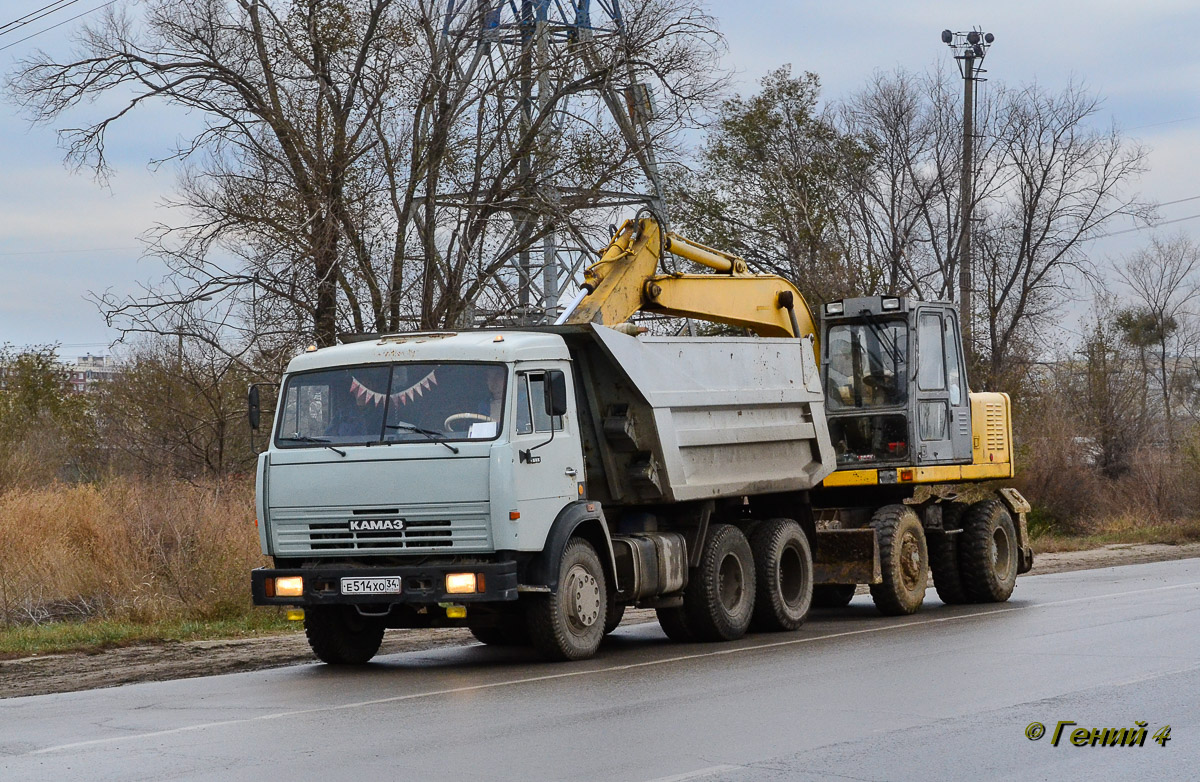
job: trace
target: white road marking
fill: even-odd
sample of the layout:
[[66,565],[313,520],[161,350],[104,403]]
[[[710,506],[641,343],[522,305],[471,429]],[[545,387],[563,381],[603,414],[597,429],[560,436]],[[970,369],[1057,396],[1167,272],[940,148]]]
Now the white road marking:
[[49,746],[23,754],[38,755],[192,732],[227,726],[249,724],[306,715],[350,710],[406,701],[480,691],[540,682],[632,670],[705,658],[731,655],[847,637],[900,630],[918,626],[950,622],[1011,612],[1055,607],[1114,598],[1200,587],[1200,581],[1185,584],[1157,587],[1035,604],[991,609],[946,617],[935,617],[884,626],[771,642],[736,648],[724,648],[654,660],[584,670],[564,672],[387,697],[341,704],[280,712],[252,717],[202,723],[175,728]]
[[730,765],[717,765],[666,777],[660,777],[645,781],[648,782],[684,782],[706,776],[721,772],[728,771],[742,770],[745,767]]

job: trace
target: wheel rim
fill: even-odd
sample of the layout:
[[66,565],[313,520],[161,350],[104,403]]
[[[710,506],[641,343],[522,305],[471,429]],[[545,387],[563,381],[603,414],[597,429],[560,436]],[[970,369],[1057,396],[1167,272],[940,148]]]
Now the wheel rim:
[[745,589],[745,578],[741,563],[736,556],[728,555],[722,561],[719,569],[718,588],[718,596],[722,605],[728,612],[733,613],[744,599]]
[[799,604],[802,600],[805,586],[804,569],[800,553],[795,546],[788,546],[781,554],[779,564],[779,584],[781,596],[786,604],[793,606]]
[[599,617],[603,600],[598,579],[580,564],[572,567],[567,574],[566,589],[569,604],[568,619],[572,629],[578,632],[586,630],[595,624]]
[[900,571],[901,581],[905,589],[910,592],[916,590],[923,575],[921,566],[922,562],[919,542],[914,534],[910,532],[904,536],[900,551]]
[[994,572],[1001,577],[1006,576],[1011,568],[1012,556],[1012,544],[1006,530],[1001,525],[997,525],[993,532],[990,548],[990,555]]

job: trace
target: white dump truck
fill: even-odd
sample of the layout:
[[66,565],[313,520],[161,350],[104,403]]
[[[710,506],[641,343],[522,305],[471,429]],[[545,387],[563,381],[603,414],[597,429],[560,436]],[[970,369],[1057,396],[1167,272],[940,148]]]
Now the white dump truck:
[[[619,623],[626,606],[653,607],[666,634],[675,640],[731,640],[755,630],[795,630],[815,600],[829,606],[843,602],[864,582],[885,614],[911,613],[920,607],[930,566],[945,602],[1005,600],[1030,562],[1023,501],[1011,488],[970,506],[943,492],[916,500],[917,485],[998,479],[1013,474],[1008,402],[1004,394],[967,394],[952,306],[883,298],[847,300],[823,313],[821,342],[800,293],[781,278],[749,274],[739,260],[661,233],[649,218],[625,224],[558,326],[525,329],[370,335],[293,358],[282,381],[269,448],[257,464],[257,512],[262,548],[274,565],[251,572],[255,603],[303,607],[307,637],[317,657],[334,664],[364,663],[377,652],[385,629],[464,625],[485,644],[532,644],[549,659],[586,659]],[[619,325],[638,309],[699,317],[749,328],[760,336],[650,337]],[[663,248],[716,269],[719,274],[654,274]],[[251,390],[251,419],[256,424],[258,392]],[[816,345],[823,344],[823,371],[818,371]]]

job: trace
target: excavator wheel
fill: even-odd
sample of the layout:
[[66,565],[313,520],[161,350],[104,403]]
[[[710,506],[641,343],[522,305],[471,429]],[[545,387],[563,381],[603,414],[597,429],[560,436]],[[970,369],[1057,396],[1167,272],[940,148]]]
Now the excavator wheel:
[[881,507],[872,517],[871,524],[877,534],[883,582],[871,585],[870,592],[876,607],[885,615],[893,616],[913,614],[920,608],[925,594],[929,568],[929,558],[923,527],[914,510],[908,506],[898,504]]

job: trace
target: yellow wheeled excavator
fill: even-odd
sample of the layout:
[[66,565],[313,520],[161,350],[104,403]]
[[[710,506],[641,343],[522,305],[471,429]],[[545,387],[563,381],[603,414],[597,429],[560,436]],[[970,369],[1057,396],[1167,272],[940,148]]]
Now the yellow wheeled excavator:
[[[801,292],[782,276],[753,273],[743,259],[666,232],[652,215],[624,222],[599,260],[586,270],[582,288],[557,323],[620,326],[640,311],[742,327],[760,336],[812,339],[825,397],[824,427],[837,458],[837,469],[809,494],[806,507],[781,509],[782,516],[807,517],[814,534],[814,606],[835,607],[850,602],[858,584],[868,584],[875,603],[885,614],[911,614],[922,604],[929,569],[943,603],[1001,602],[1010,596],[1017,576],[1033,567],[1026,520],[1029,505],[1014,488],[984,489],[979,483],[1011,478],[1014,473],[1010,398],[1006,393],[969,391],[957,312],[953,305],[894,296],[870,296],[826,302],[816,322]],[[662,268],[665,252],[709,268],[707,274],[664,272]],[[976,500],[961,501],[956,486]]]

